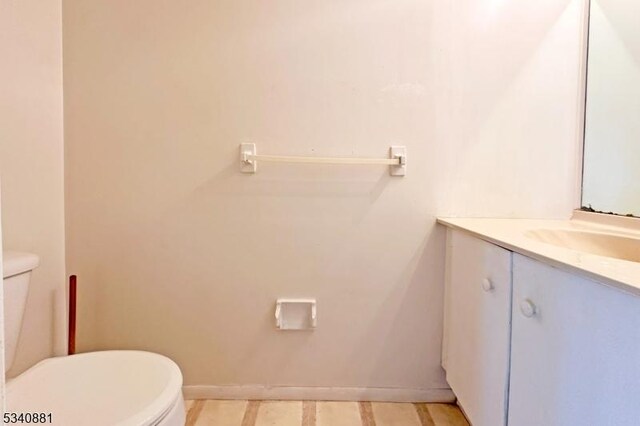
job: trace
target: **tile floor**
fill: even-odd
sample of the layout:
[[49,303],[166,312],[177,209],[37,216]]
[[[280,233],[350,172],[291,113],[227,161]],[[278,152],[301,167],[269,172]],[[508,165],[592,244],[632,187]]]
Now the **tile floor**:
[[194,400],[186,400],[187,426],[346,426],[468,426],[467,422],[457,406],[448,404],[429,404],[357,402],[272,401]]

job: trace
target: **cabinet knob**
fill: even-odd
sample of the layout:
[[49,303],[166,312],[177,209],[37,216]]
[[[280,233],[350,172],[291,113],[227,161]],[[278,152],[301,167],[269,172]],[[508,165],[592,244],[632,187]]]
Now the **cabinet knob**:
[[487,278],[486,278],[482,280],[482,289],[486,292],[488,292],[494,289],[494,286],[491,280]]
[[536,315],[537,311],[536,305],[530,300],[529,299],[525,299],[520,302],[520,308],[521,312],[525,317],[530,318]]

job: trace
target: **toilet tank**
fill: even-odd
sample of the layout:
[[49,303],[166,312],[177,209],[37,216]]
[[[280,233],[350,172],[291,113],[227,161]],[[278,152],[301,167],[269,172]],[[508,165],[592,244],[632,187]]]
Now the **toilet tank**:
[[37,267],[39,263],[39,257],[33,254],[10,251],[3,251],[3,280],[4,302],[5,351],[5,371],[8,371],[12,366],[16,350],[22,323],[23,316],[26,304],[31,275],[31,271]]

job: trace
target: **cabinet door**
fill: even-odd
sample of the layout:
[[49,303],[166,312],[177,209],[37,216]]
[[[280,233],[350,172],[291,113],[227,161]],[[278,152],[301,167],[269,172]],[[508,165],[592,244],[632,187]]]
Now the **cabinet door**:
[[504,426],[506,419],[506,399],[508,378],[511,301],[511,252],[463,233],[454,231],[449,233],[447,260],[447,282],[445,308],[446,325],[444,359],[447,380],[472,424],[476,426]]
[[640,425],[640,298],[615,289],[559,270],[516,254],[514,258],[513,320],[509,409],[509,426],[572,426],[576,425],[611,426]]

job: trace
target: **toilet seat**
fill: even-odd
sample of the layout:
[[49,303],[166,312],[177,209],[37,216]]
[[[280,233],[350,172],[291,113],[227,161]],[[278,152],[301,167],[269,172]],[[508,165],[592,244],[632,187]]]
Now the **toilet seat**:
[[102,425],[137,426],[184,425],[184,409],[181,389],[182,385],[182,375],[177,365],[170,359],[157,354],[139,351],[105,351],[81,354],[44,360],[17,377],[7,382],[6,391],[6,411],[18,413],[52,413],[52,424],[69,426]]

